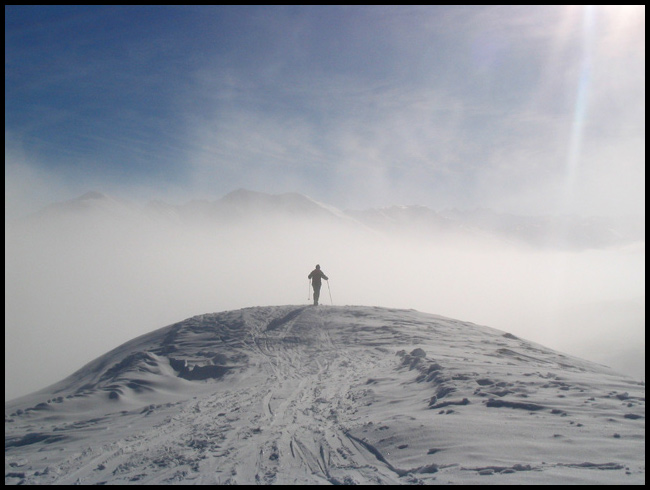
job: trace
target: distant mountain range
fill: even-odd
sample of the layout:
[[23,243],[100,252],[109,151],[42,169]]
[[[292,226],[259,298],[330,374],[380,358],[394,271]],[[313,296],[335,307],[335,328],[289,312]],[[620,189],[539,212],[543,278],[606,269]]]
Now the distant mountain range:
[[33,218],[38,220],[64,216],[68,218],[100,216],[118,219],[138,217],[174,223],[204,224],[218,226],[262,223],[276,220],[286,223],[296,222],[351,226],[389,235],[404,234],[411,238],[440,239],[450,235],[472,238],[484,237],[536,247],[569,249],[605,248],[645,240],[645,222],[625,217],[529,216],[500,213],[487,209],[462,210],[452,209],[437,211],[424,206],[413,205],[359,210],[341,210],[298,193],[270,194],[239,189],[216,200],[194,200],[178,205],[156,200],[140,206],[97,192],[89,192],[75,199],[54,204],[37,213]]

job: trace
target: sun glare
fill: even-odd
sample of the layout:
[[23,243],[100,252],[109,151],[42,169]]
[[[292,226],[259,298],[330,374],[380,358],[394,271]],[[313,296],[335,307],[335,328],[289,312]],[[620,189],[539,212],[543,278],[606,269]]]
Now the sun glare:
[[622,19],[627,18],[636,17],[645,15],[645,5],[603,5],[599,6],[607,15],[611,15],[613,17],[617,17]]
[[645,45],[645,28],[638,29],[639,26],[645,24],[645,5],[604,5],[597,7],[598,13],[603,19],[606,24],[607,33],[621,40],[630,40],[634,41],[634,37],[641,32],[644,38],[637,40]]

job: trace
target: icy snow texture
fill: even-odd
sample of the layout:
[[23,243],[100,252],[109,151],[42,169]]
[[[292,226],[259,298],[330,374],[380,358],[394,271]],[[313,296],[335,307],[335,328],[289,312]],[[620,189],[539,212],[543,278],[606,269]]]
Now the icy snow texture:
[[230,483],[309,484],[327,483],[388,484],[430,483],[486,484],[645,484],[645,386],[601,366],[567,356],[491,328],[415,311],[365,307],[261,307],[197,316],[136,338],[93,361],[68,378],[38,393],[5,404],[5,482],[29,484],[156,484],[163,483],[208,484]]

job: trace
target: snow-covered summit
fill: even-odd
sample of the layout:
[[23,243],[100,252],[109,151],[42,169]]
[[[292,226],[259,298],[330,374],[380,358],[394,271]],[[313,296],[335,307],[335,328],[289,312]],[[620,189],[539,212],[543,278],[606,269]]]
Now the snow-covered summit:
[[28,221],[33,223],[58,225],[62,222],[69,223],[85,223],[96,221],[100,219],[112,221],[116,223],[136,219],[140,213],[140,209],[130,201],[119,198],[97,191],[90,191],[78,197],[68,200],[54,203],[44,208],[28,218]]
[[599,365],[567,356],[491,328],[416,311],[368,307],[279,306],[250,308],[196,316],[136,338],[94,360],[64,380],[46,389],[5,404],[5,482],[38,484],[103,483],[248,483],[299,484],[332,483],[449,483],[534,484],[545,483],[643,483],[645,478],[645,386]]
[[230,218],[243,219],[264,219],[270,217],[283,217],[289,219],[301,218],[308,219],[336,219],[341,218],[332,209],[315,201],[304,195],[297,193],[270,194],[242,189],[238,189],[226,195],[213,204]]

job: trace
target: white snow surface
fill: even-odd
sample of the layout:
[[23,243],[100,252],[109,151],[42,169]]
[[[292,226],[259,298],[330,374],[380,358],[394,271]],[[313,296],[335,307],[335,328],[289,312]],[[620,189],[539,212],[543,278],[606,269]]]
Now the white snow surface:
[[645,385],[596,364],[562,354],[495,329],[417,311],[355,306],[293,306],[251,308],[196,316],[139,337],[103,355],[64,380],[41,391],[5,404],[5,484],[499,484],[645,484]]

